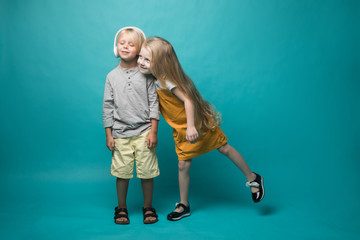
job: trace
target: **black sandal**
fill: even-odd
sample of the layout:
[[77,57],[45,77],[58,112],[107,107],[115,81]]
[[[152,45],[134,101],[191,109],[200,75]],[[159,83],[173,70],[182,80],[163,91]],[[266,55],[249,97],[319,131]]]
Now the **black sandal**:
[[[128,217],[128,212],[126,208],[120,208],[116,207],[115,210],[115,214],[114,219],[116,224],[126,225],[130,223],[130,221]],[[120,218],[126,218],[126,221],[117,222],[116,220]],[[125,212],[125,214],[120,214],[120,212]]]
[[170,221],[177,221],[185,217],[187,217],[191,215],[190,210],[190,204],[187,206],[186,206],[182,203],[176,203],[175,205],[175,209],[182,207],[183,209],[183,211],[181,212],[176,212],[174,211],[169,214],[168,213],[167,219]]
[[[143,223],[146,224],[152,224],[157,222],[158,220],[158,215],[156,214],[156,210],[153,208],[144,208],[143,206],[142,210],[143,208]],[[144,220],[148,217],[154,217],[157,219],[153,220]],[[149,211],[153,213],[144,214]]]

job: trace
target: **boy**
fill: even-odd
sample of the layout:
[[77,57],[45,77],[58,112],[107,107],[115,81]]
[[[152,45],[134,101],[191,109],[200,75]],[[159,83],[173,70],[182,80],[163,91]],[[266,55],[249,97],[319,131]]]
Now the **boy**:
[[159,171],[156,153],[158,121],[160,117],[158,101],[153,78],[141,74],[137,66],[137,61],[141,46],[145,39],[145,34],[139,29],[135,27],[126,27],[119,30],[114,39],[114,55],[121,58],[120,64],[107,75],[104,94],[103,105],[103,123],[106,135],[106,145],[112,154],[111,174],[117,177],[116,185],[117,189],[118,205],[115,209],[115,215],[114,219],[116,224],[130,224],[127,210],[126,199],[129,181],[133,176],[134,160],[136,164],[137,177],[141,179],[144,200],[143,215],[145,224],[150,224],[158,221],[158,217],[155,210],[152,206],[153,184],[153,178],[159,175]]

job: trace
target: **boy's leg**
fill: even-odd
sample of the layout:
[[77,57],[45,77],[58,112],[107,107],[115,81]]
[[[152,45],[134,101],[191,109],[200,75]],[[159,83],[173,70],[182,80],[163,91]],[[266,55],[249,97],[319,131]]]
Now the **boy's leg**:
[[[128,189],[129,183],[129,179],[125,179],[117,178],[116,184],[118,201],[118,208],[127,208],[126,201]],[[118,222],[123,222],[127,221],[127,219],[122,217],[115,220]],[[119,212],[119,214],[127,214],[124,212]]]
[[[152,208],[153,190],[154,185],[154,181],[152,177],[151,179],[141,179],[141,183],[144,199],[144,208]],[[154,217],[148,217],[144,220],[149,221],[153,221],[157,219]],[[148,211],[144,213],[147,214],[153,213],[150,211]]]
[[[248,165],[240,153],[234,148],[227,143],[226,144],[219,148],[218,147],[218,151],[228,157],[242,172],[245,176],[249,182],[254,181],[256,177],[255,173],[253,173],[250,169]],[[251,187],[251,191],[254,193],[259,191],[259,189],[255,187]]]
[[[150,129],[136,138],[136,141],[134,141],[134,145],[136,145],[135,150],[135,157],[136,165],[137,177],[141,179],[141,183],[143,194],[144,199],[144,203],[143,210],[146,208],[152,208],[152,204],[154,183],[154,177],[158,176],[160,173],[158,166],[158,162],[156,154],[156,147],[151,148],[147,146],[147,141],[150,131]],[[147,211],[142,214],[147,215],[151,214],[154,216],[148,216],[144,219],[144,223],[152,223],[157,222],[156,211],[152,212],[153,211]]]
[[151,207],[152,207],[153,189],[154,183],[153,178],[149,179],[141,179],[141,184],[143,192],[144,198],[144,208]]
[[[189,206],[188,197],[189,193],[190,179],[190,171],[192,160],[193,159],[187,159],[189,160],[179,161],[178,164],[178,173],[179,183],[180,199],[180,203],[184,204],[185,206]],[[174,212],[181,212],[185,210],[181,207],[179,207],[174,210]]]

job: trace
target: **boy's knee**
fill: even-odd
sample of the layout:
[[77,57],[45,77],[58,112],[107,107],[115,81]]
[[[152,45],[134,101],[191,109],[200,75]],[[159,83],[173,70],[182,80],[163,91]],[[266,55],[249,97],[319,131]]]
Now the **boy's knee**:
[[117,177],[117,181],[126,182],[127,182],[131,179]]
[[145,178],[147,179],[142,178],[141,181],[142,182],[144,183],[151,182],[155,179],[153,178]]
[[218,149],[219,152],[225,155],[228,155],[230,151],[231,147],[227,142],[226,144],[222,146],[219,148]]

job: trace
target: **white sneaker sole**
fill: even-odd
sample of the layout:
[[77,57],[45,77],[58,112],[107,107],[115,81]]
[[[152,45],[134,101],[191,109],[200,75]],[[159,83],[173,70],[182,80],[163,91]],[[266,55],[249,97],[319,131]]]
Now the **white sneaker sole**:
[[168,220],[173,221],[177,221],[185,217],[187,217],[191,215],[191,213],[187,213],[177,218],[168,219]]

